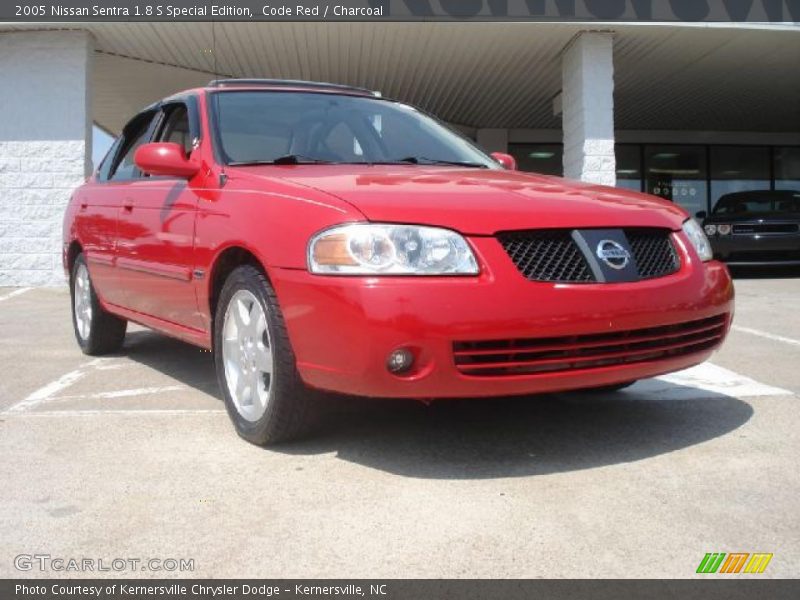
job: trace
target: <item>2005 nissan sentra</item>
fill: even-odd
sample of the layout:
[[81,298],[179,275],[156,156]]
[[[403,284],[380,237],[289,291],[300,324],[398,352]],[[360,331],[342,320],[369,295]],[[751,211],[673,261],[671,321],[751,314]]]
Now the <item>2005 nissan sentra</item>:
[[74,193],[65,217],[63,259],[71,282],[74,331],[82,351],[94,355],[120,350],[129,320],[214,351],[217,374],[229,414],[242,438],[260,444],[289,439],[304,431],[321,389],[363,396],[416,398],[491,397],[579,389],[619,389],[634,381],[700,364],[722,343],[731,322],[733,287],[725,266],[714,260],[702,228],[677,205],[638,193],[517,172],[510,155],[488,155],[432,117],[409,106],[359,88],[291,81],[223,80],[172,96],[145,109],[128,123],[95,174]]

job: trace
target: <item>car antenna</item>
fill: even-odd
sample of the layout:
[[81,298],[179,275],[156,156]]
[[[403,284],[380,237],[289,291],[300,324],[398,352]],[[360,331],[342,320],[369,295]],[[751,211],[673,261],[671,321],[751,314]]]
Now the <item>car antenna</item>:
[[[218,70],[217,51],[216,39],[215,20],[211,19],[212,31],[212,42],[213,70],[215,79],[219,80],[221,78]],[[212,96],[215,107],[214,113],[216,118],[217,131],[221,130],[221,114],[218,94],[216,91]],[[228,179],[228,177],[225,171],[225,160],[221,161],[221,168],[219,176],[219,184],[220,188],[224,187]]]

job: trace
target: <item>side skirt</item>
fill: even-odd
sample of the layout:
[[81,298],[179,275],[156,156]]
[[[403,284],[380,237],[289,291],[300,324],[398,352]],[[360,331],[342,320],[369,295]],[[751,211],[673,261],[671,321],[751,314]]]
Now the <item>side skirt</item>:
[[149,315],[130,310],[120,306],[106,302],[103,303],[108,311],[120,317],[164,334],[208,350],[212,349],[212,338],[210,332],[191,328],[181,325]]

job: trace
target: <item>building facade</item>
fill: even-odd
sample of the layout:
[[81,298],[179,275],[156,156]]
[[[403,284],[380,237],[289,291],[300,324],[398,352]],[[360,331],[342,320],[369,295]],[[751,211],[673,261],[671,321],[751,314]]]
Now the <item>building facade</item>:
[[693,213],[710,210],[725,192],[755,189],[796,189],[800,193],[800,31],[798,24],[518,23],[228,23],[107,23],[46,25],[0,24],[0,107],[0,286],[63,284],[60,254],[61,217],[72,190],[91,172],[91,129],[94,124],[115,135],[142,106],[181,89],[201,85],[216,77],[267,77],[328,81],[367,87],[433,112],[490,150],[513,153],[522,169],[644,191],[679,203]]

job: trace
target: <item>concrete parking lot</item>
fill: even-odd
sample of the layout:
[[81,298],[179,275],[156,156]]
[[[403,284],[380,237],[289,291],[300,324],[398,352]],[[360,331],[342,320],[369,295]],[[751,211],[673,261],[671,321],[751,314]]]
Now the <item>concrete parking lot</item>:
[[420,403],[330,398],[330,409],[315,438],[267,450],[240,441],[227,420],[216,385],[209,353],[139,328],[131,328],[123,353],[95,360],[81,355],[72,337],[67,289],[0,290],[0,481],[0,577],[89,576],[84,573],[16,570],[13,557],[26,553],[68,558],[195,559],[193,573],[129,571],[105,575],[231,577],[691,577],[706,552],[766,552],[775,554],[762,578],[800,576],[800,403],[800,279],[785,273],[751,274],[738,277],[736,324],[724,348],[706,365],[673,376],[643,382],[624,392],[603,395],[565,394],[528,398]]

